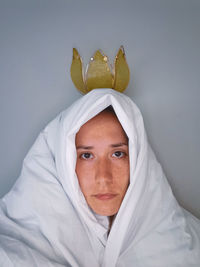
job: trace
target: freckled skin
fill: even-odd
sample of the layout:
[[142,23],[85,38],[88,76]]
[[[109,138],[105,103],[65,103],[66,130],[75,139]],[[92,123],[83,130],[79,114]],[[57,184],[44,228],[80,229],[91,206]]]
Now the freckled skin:
[[76,145],[77,153],[76,172],[80,187],[87,202],[90,207],[95,213],[106,216],[114,216],[118,211],[125,195],[129,184],[129,162],[128,139],[123,129],[116,116],[112,112],[103,111],[82,126],[76,136]]

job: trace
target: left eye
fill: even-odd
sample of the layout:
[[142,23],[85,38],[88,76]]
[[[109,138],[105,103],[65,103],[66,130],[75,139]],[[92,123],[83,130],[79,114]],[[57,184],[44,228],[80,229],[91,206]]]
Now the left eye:
[[117,151],[113,153],[112,156],[118,158],[120,158],[124,156],[125,154],[125,153],[121,151]]

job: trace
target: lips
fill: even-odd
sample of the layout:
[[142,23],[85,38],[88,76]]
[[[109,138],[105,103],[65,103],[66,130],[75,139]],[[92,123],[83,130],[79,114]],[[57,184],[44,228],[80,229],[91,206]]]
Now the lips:
[[101,201],[106,200],[110,200],[116,197],[118,195],[116,194],[110,193],[106,193],[104,194],[98,194],[94,195],[95,198],[99,200],[103,200]]

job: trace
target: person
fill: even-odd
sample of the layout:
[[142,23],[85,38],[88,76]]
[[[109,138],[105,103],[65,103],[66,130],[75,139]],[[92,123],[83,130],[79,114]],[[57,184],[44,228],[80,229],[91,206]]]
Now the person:
[[24,160],[21,174],[10,192],[3,197],[0,202],[0,266],[53,266],[120,267],[125,266],[166,267],[170,266],[193,267],[200,267],[200,221],[178,205],[161,167],[148,143],[142,116],[139,110],[129,97],[110,89],[95,89],[81,98],[60,114],[42,131],[35,143]]
[[97,214],[108,216],[109,226],[111,227],[115,214],[117,214],[127,190],[129,183],[129,163],[128,138],[116,116],[111,106],[110,106],[91,119],[82,126],[76,135],[75,141],[77,154],[76,168],[76,172],[80,187],[82,192],[89,207]]

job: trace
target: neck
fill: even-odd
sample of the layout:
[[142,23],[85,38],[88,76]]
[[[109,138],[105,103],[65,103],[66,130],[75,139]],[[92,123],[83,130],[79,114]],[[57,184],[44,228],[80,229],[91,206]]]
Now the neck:
[[115,218],[115,215],[111,215],[113,216],[109,216],[109,226],[108,235],[109,235],[113,222]]

